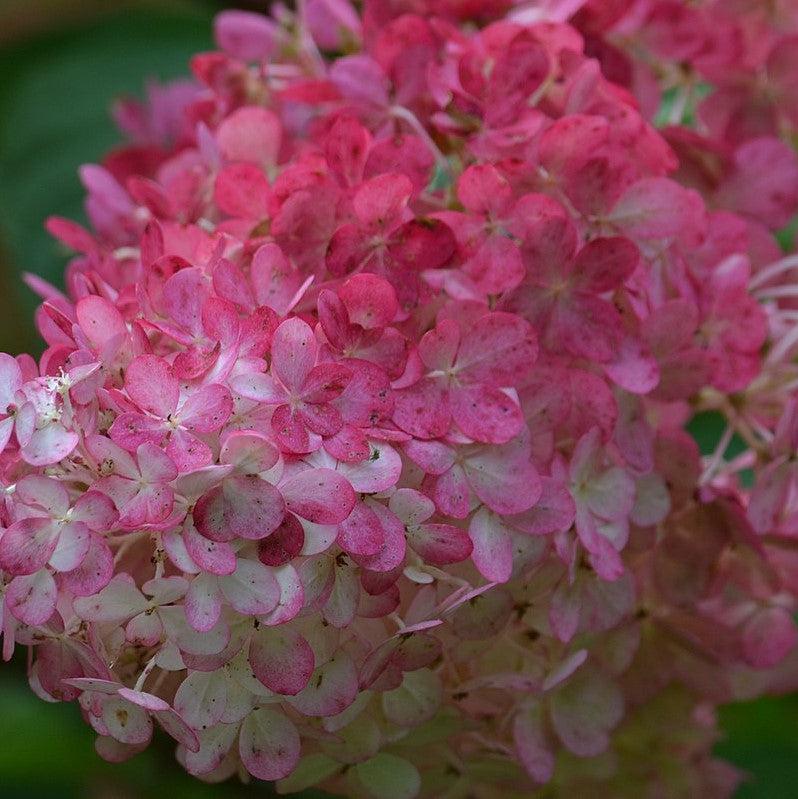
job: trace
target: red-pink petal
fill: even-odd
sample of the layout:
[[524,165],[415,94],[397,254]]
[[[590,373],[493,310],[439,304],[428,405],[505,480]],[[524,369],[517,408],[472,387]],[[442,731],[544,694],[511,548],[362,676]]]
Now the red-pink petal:
[[115,338],[122,339],[128,332],[124,319],[118,309],[109,301],[103,297],[91,295],[82,299],[76,304],[75,311],[78,322],[89,341],[97,352],[102,352],[106,344]]
[[375,177],[360,186],[353,200],[354,210],[361,222],[378,227],[382,227],[394,222],[405,208],[413,192],[413,185],[406,176],[400,173],[386,173]]
[[400,428],[415,437],[425,439],[439,438],[449,431],[451,420],[448,393],[442,380],[434,378],[425,378],[410,387],[395,392],[395,404],[393,420]]
[[452,525],[436,523],[426,523],[407,529],[408,544],[426,561],[434,565],[444,565],[461,562],[470,556],[473,548],[471,540],[465,531]]
[[323,468],[306,470],[289,478],[279,486],[288,510],[303,518],[318,524],[338,524],[348,517],[355,505],[355,493],[350,483],[343,476],[332,470]]
[[496,386],[508,386],[516,384],[521,376],[530,370],[539,353],[535,333],[527,322],[514,314],[494,312],[482,316],[464,335],[458,351],[456,364],[460,378],[472,382],[489,383]]
[[359,325],[365,329],[381,328],[392,322],[398,310],[398,303],[396,292],[391,284],[383,278],[367,273],[360,273],[350,278],[339,288],[338,293],[346,308],[351,322]]
[[494,387],[483,385],[455,387],[450,392],[452,417],[462,432],[476,441],[500,444],[508,441],[518,434],[524,423],[523,414],[519,405],[505,393]]
[[363,502],[357,502],[348,518],[339,524],[338,529],[337,543],[345,551],[356,556],[370,556],[378,553],[384,544],[385,534],[379,519],[373,510]]
[[265,218],[268,214],[268,205],[270,190],[267,178],[259,167],[251,163],[237,163],[226,166],[217,176],[214,188],[214,201],[219,209],[230,216],[256,220]]
[[290,561],[302,551],[305,539],[304,530],[297,517],[290,513],[286,513],[278,528],[269,536],[258,541],[258,557],[261,562],[270,567],[279,567]]
[[275,331],[272,342],[272,371],[289,389],[300,390],[305,382],[318,357],[318,344],[312,330],[308,324],[298,317],[293,317],[283,322]]
[[274,112],[260,106],[244,106],[227,116],[216,131],[216,138],[221,151],[225,158],[232,161],[246,161],[263,166],[269,166],[276,163],[280,148],[282,135],[280,120]]
[[232,475],[206,493],[197,501],[193,513],[194,523],[201,534],[214,541],[225,542],[238,538],[243,538],[256,540],[270,535],[280,525],[285,513],[285,504],[279,491],[271,484],[255,475]]

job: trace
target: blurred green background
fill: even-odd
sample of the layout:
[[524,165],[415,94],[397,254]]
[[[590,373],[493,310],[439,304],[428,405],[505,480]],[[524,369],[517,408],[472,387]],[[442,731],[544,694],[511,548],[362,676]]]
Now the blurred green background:
[[[67,255],[43,231],[42,222],[50,213],[83,220],[82,191],[75,173],[79,164],[96,160],[119,139],[107,113],[113,100],[123,94],[140,94],[146,79],[185,75],[190,54],[212,47],[211,21],[216,10],[231,4],[206,0],[0,0],[0,351],[41,351],[31,320],[38,299],[20,282],[21,271],[32,271],[59,285]],[[82,721],[76,706],[50,706],[35,698],[26,684],[23,659],[18,656],[12,664],[0,666],[0,799],[225,799],[271,795],[267,785],[205,785],[186,776],[174,763],[171,743],[165,740],[122,766],[105,764],[93,753],[93,734]],[[798,697],[762,700],[725,708],[721,715],[724,735],[717,752],[751,774],[751,779],[739,792],[739,799],[795,799],[798,795]],[[710,450],[721,430],[707,418],[693,428],[704,449]]]

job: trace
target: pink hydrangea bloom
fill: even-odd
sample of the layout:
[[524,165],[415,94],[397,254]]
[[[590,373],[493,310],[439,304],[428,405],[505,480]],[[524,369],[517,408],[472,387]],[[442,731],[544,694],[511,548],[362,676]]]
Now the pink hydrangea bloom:
[[[192,80],[150,88],[147,102],[121,102],[115,115],[129,142],[81,173],[91,230],[54,217],[47,229],[72,251],[64,293],[29,276],[44,301],[35,320],[47,348],[40,359],[0,354],[0,623],[4,658],[27,646],[31,687],[46,700],[78,701],[103,757],[116,762],[138,754],[159,726],[177,742],[177,759],[190,773],[210,782],[248,773],[288,793],[315,785],[351,797],[532,796],[543,785],[563,796],[622,795],[632,783],[651,796],[730,797],[740,775],[713,758],[714,706],[745,696],[795,688],[798,591],[798,434],[798,255],[781,252],[774,236],[797,212],[798,16],[784,3],[654,0],[389,0],[308,0],[266,15],[227,10],[214,25],[219,51],[194,58]],[[685,427],[697,411],[713,411],[726,423],[715,450],[702,456]],[[735,436],[744,452],[727,455]]]

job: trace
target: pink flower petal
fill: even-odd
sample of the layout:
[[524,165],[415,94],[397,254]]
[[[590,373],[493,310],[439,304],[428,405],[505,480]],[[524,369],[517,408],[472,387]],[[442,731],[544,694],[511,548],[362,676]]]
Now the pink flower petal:
[[444,319],[433,329],[427,332],[422,338],[419,344],[419,354],[429,370],[439,370],[444,371],[450,369],[454,363],[460,343],[461,336],[459,325],[453,319]]
[[183,540],[188,554],[194,562],[204,571],[218,575],[232,574],[236,567],[235,551],[227,543],[214,541],[200,534],[191,522],[187,520],[183,532]]
[[342,712],[354,702],[358,692],[358,675],[352,659],[344,652],[339,650],[334,657],[314,670],[306,687],[299,693],[288,700],[292,706],[300,713],[307,716],[322,717],[334,716]]
[[14,577],[8,586],[5,595],[5,605],[14,617],[25,624],[33,626],[43,624],[49,620],[55,610],[57,595],[57,587],[51,574],[44,568],[30,575]]
[[[251,163],[237,163],[226,166],[217,175],[214,187],[214,202],[221,211],[231,216],[256,220],[265,218],[268,214],[268,204],[270,189],[267,178],[259,167]],[[217,281],[217,269],[214,273],[214,284],[218,292]]]
[[191,432],[208,433],[217,431],[224,425],[230,415],[233,406],[231,394],[226,387],[218,384],[213,384],[202,388],[189,396],[185,403],[181,406],[179,414],[182,424]]
[[242,396],[269,405],[278,405],[286,402],[287,395],[283,387],[269,374],[257,373],[247,373],[234,376],[231,380],[232,389]]
[[171,737],[184,746],[191,752],[195,752],[199,751],[200,745],[197,734],[175,710],[169,708],[162,710],[155,710],[154,715],[161,726]]
[[552,698],[551,715],[554,729],[567,748],[579,757],[591,757],[600,754],[609,744],[608,732],[613,729],[622,717],[624,705],[623,697],[617,686],[597,669],[581,670],[565,687],[560,689]]
[[361,493],[376,493],[384,491],[394,486],[398,481],[402,471],[402,464],[401,455],[392,447],[384,442],[374,441],[369,443],[369,452],[367,457],[360,462],[351,464],[347,463],[342,463],[338,465],[337,471],[349,481],[355,491]]
[[275,331],[272,343],[272,369],[275,375],[290,389],[297,391],[301,389],[316,362],[318,355],[318,344],[311,328],[297,316],[283,322]]
[[528,774],[536,783],[543,784],[547,783],[553,775],[555,763],[554,748],[553,744],[546,732],[546,728],[541,708],[537,704],[521,710],[515,718],[513,725],[513,736],[517,753],[521,762]]
[[353,199],[354,210],[360,220],[367,224],[380,227],[397,220],[412,195],[413,189],[412,184],[406,176],[400,173],[386,173],[375,177],[361,185]]
[[403,430],[417,438],[428,439],[441,437],[448,432],[451,422],[451,415],[446,388],[440,379],[425,378],[408,388],[395,392],[395,409],[393,415],[394,422]]
[[339,288],[338,293],[346,308],[350,321],[367,330],[384,327],[392,322],[398,310],[398,300],[393,286],[385,279],[372,274],[361,273],[351,277]]
[[356,612],[361,591],[359,583],[353,570],[339,567],[337,563],[332,570],[333,578],[331,589],[323,605],[323,618],[331,625],[338,628],[344,628],[352,624]]
[[78,498],[72,510],[71,519],[76,522],[85,523],[88,528],[95,532],[105,532],[112,528],[117,520],[118,515],[111,500],[99,491],[89,490]]
[[455,387],[450,393],[452,416],[461,431],[474,440],[498,444],[508,441],[519,433],[523,425],[523,414],[518,404],[505,393],[493,387],[482,385]]
[[473,491],[485,504],[497,513],[506,514],[518,513],[526,510],[537,502],[542,492],[541,480],[532,462],[527,436],[522,436],[502,446],[482,448],[466,459],[463,465],[466,476]]
[[566,530],[573,524],[576,513],[576,507],[572,496],[562,483],[552,478],[541,477],[542,492],[538,502],[528,510],[517,515],[511,515],[507,520],[512,526],[526,533],[533,535],[546,535],[554,532]]
[[481,574],[489,581],[500,583],[507,582],[512,574],[513,558],[513,543],[511,534],[500,518],[483,506],[473,517],[469,526],[469,533],[473,546],[471,557]]
[[286,626],[274,627],[262,627],[253,634],[249,649],[248,660],[256,677],[270,690],[278,694],[294,696],[302,691],[307,686],[315,667],[313,650],[303,636]]
[[617,225],[627,236],[639,240],[671,238],[700,230],[704,223],[705,215],[704,204],[697,192],[682,187],[669,179],[654,177],[641,180],[629,187],[614,207],[608,220]]
[[0,353],[0,412],[5,413],[8,406],[13,403],[16,392],[22,385],[22,373],[19,365],[15,358],[5,353]]
[[129,365],[125,375],[125,387],[129,396],[141,409],[161,418],[166,418],[176,409],[179,395],[179,384],[167,362],[161,358],[151,355],[141,355],[134,359]]
[[95,596],[79,598],[74,601],[74,607],[77,614],[82,618],[88,621],[99,622],[119,622],[129,619],[145,610],[148,605],[147,600],[127,575],[118,575],[113,579]]
[[264,166],[270,166],[276,163],[281,143],[282,132],[279,118],[271,111],[259,106],[245,106],[233,112],[220,124],[216,132],[216,138],[220,149],[224,157],[232,161],[245,161]]
[[150,443],[158,446],[163,440],[166,431],[163,420],[148,417],[138,413],[127,412],[118,415],[109,429],[108,434],[114,443],[130,452],[135,452],[141,444]]
[[366,556],[360,556],[353,558],[361,567],[372,572],[385,573],[397,569],[404,561],[406,550],[406,543],[404,526],[397,516],[380,503],[366,500],[367,504],[378,518],[383,534],[382,544],[379,550],[373,554]]
[[574,267],[574,272],[579,289],[598,294],[617,288],[630,276],[636,267],[640,257],[639,251],[634,243],[622,237],[594,238],[582,248],[577,255]]
[[296,516],[291,513],[286,513],[282,521],[275,531],[267,537],[258,540],[258,558],[264,564],[271,567],[281,566],[288,562],[302,552],[305,540],[305,533],[302,525]]
[[318,524],[338,524],[348,517],[355,505],[355,493],[351,485],[343,476],[332,470],[324,468],[306,470],[287,479],[279,486],[288,510],[305,519]]
[[295,568],[288,563],[283,566],[274,569],[273,574],[278,583],[280,591],[280,597],[277,607],[271,612],[260,617],[261,622],[270,626],[283,624],[298,615],[305,603],[305,594],[303,585]]
[[255,475],[231,475],[201,497],[194,506],[193,517],[197,530],[206,537],[216,542],[229,542],[239,537],[254,540],[264,538],[274,532],[282,521],[285,514],[285,503],[281,494],[273,485]]
[[336,542],[344,551],[357,556],[368,556],[373,555],[380,551],[384,543],[385,535],[379,519],[372,509],[363,502],[357,502],[348,518],[339,524]]
[[519,381],[519,377],[529,371],[537,357],[538,351],[537,341],[534,332],[528,323],[516,315],[502,312],[496,312],[483,315],[464,335],[458,351],[456,364],[460,378],[471,382],[488,383],[495,386],[513,386]]
[[186,723],[196,730],[202,730],[214,725],[219,722],[224,714],[228,694],[226,674],[222,671],[206,672],[195,671],[189,673],[180,685],[174,698],[174,709]]
[[798,633],[791,615],[785,608],[771,607],[756,612],[744,626],[742,640],[743,653],[746,661],[755,668],[766,669],[776,666],[793,650],[798,639]]
[[460,562],[468,558],[471,554],[473,547],[471,540],[465,531],[452,525],[436,523],[425,523],[417,526],[408,528],[407,535],[409,545],[426,561],[434,565],[443,565]]
[[70,591],[77,596],[89,596],[100,590],[107,585],[114,572],[114,559],[110,548],[103,537],[96,533],[91,533],[89,548],[79,567],[71,571],[59,575],[59,582],[62,587]]
[[91,534],[87,525],[81,522],[71,522],[62,525],[57,545],[50,558],[49,563],[54,570],[60,572],[69,572],[79,568],[91,547]]
[[20,520],[4,531],[0,540],[0,567],[13,575],[29,575],[39,571],[46,565],[56,548],[60,533],[59,525],[46,518],[33,517]]
[[302,399],[308,403],[327,403],[340,396],[352,377],[352,371],[340,364],[330,362],[321,364],[312,369],[302,387]]
[[66,430],[59,422],[52,422],[44,427],[35,430],[28,441],[22,447],[21,454],[24,460],[32,466],[44,466],[56,463],[72,453],[79,442],[79,435],[75,432]]
[[259,13],[235,10],[224,10],[217,15],[214,21],[214,36],[219,47],[232,56],[247,61],[260,61],[268,58],[279,40],[279,30],[276,23]]
[[203,441],[184,429],[177,429],[171,435],[166,450],[167,454],[172,460],[181,472],[197,470],[212,463],[213,459],[213,450]]
[[123,317],[119,311],[113,304],[103,297],[92,295],[82,298],[76,305],[75,312],[78,323],[96,352],[102,352],[107,344],[115,339],[119,342],[129,333]]
[[238,734],[238,724],[228,723],[230,724],[218,724],[207,729],[199,730],[198,735],[200,746],[196,754],[188,752],[185,757],[186,768],[190,774],[197,775],[206,774],[213,771],[219,767],[233,745]]

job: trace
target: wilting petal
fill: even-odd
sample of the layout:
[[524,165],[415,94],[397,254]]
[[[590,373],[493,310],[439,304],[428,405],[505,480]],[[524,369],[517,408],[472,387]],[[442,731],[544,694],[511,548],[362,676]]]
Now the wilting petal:
[[153,729],[152,722],[147,712],[142,708],[120,697],[110,697],[103,702],[102,719],[109,733],[114,739],[127,744],[145,744],[151,739]]

